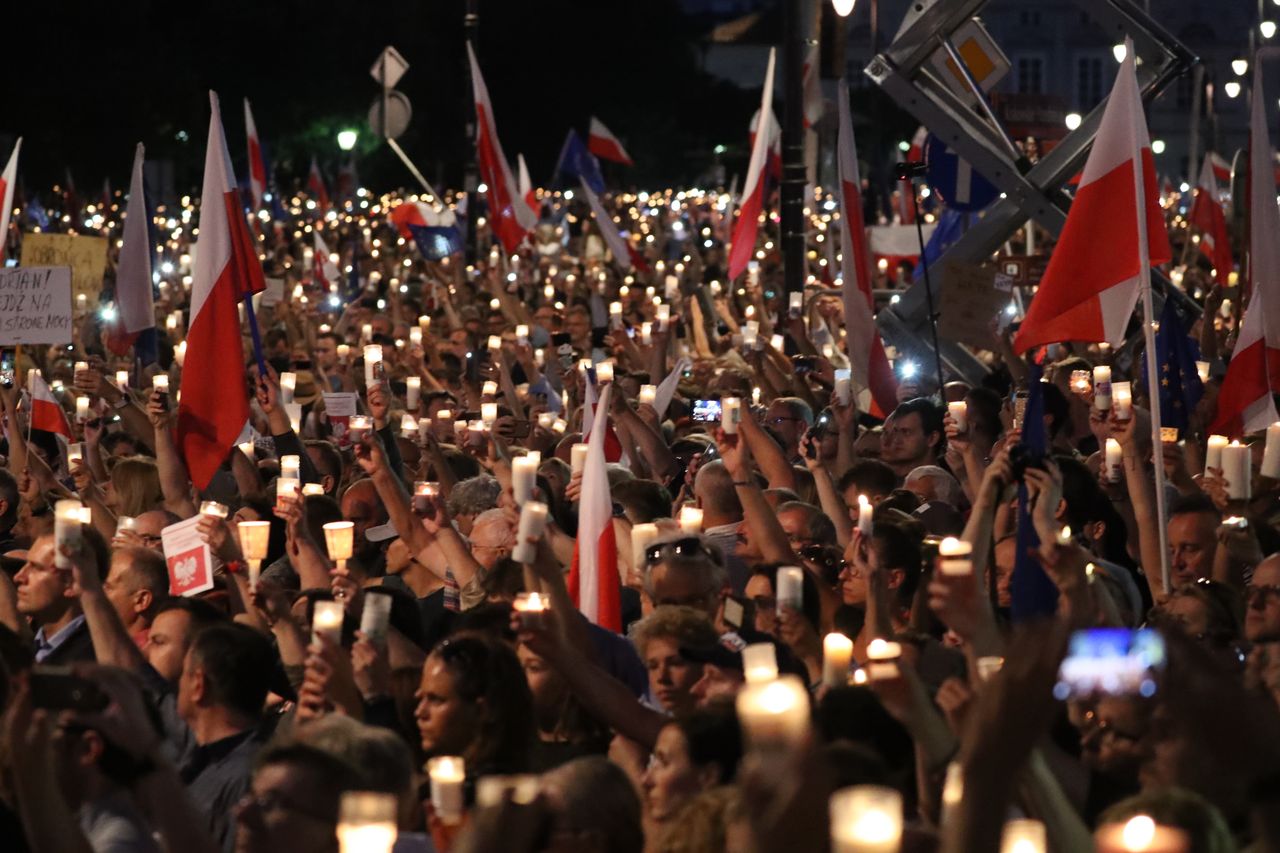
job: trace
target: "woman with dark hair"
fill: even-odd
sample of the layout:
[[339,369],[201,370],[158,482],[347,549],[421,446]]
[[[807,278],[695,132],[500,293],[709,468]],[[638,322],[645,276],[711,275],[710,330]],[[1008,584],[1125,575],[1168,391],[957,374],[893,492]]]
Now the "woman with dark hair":
[[510,646],[474,636],[465,636],[440,643],[432,652],[423,667],[415,715],[422,747],[426,756],[455,755],[465,758],[468,777],[519,772],[527,768],[534,735],[534,718],[531,694],[520,662]]
[[701,792],[734,781],[742,754],[742,740],[737,716],[731,704],[718,704],[684,715],[663,727],[654,746],[649,765],[641,779],[647,837],[656,837],[654,833],[676,817],[682,808]]

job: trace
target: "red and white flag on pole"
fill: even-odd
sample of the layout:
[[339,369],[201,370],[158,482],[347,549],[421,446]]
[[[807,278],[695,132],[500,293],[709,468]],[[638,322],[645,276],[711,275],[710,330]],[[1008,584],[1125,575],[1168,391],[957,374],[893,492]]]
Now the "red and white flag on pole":
[[1230,165],[1226,159],[1216,152],[1209,152],[1208,156],[1216,180],[1220,186],[1224,185],[1230,187],[1231,169]]
[[266,171],[259,138],[254,119],[251,111],[249,99],[245,98],[244,105],[248,152],[249,183],[252,210],[256,212],[264,208],[264,195],[267,183]]
[[613,523],[613,509],[606,468],[605,447],[610,386],[604,385],[596,408],[582,478],[578,517],[578,531],[569,579],[569,591],[580,611],[593,623],[616,632],[622,629],[617,545]]
[[330,251],[317,229],[314,232],[313,262],[313,282],[327,293],[338,280],[340,273],[337,265],[333,262]]
[[1277,206],[1273,172],[1274,156],[1268,133],[1261,67],[1255,63],[1252,97],[1251,136],[1249,155],[1249,269],[1252,288],[1238,338],[1218,398],[1216,415],[1210,430],[1217,434],[1237,436],[1265,428],[1278,419],[1272,394],[1280,385],[1280,246],[1275,235],[1280,234],[1280,210]]
[[54,396],[51,390],[38,371],[32,371],[30,375],[31,415],[31,428],[59,434],[69,439],[72,437],[72,430],[65,411]]
[[1220,285],[1227,286],[1233,261],[1223,208],[1220,201],[1219,191],[1212,162],[1213,154],[1206,154],[1205,159],[1188,218],[1189,223],[1199,230],[1199,250],[1213,263],[1215,279]]
[[528,168],[522,153],[517,154],[517,184],[519,193],[537,217],[540,207],[537,196],[532,184]]
[[17,165],[22,139],[21,136],[16,142],[6,166],[0,177],[0,203],[4,204],[0,212],[0,260],[3,260],[8,239],[8,233],[11,213],[13,208],[13,201],[17,178]]
[[136,148],[123,231],[123,242],[117,267],[115,294],[117,312],[115,321],[109,327],[107,343],[111,350],[118,355],[127,354],[141,332],[154,327],[155,317],[153,298],[153,249],[148,227],[148,214],[145,200],[143,175],[145,148],[140,142]]
[[[770,133],[755,133],[749,166],[740,202],[738,217],[733,230],[728,263],[729,278],[734,281],[746,270],[748,263],[753,257],[764,200],[764,169],[769,147]],[[771,48],[764,82],[761,105],[758,116],[772,116],[772,103],[775,60],[775,50]]]
[[194,485],[203,490],[241,435],[249,418],[249,404],[242,380],[245,363],[238,304],[245,296],[265,289],[262,266],[247,225],[227,147],[216,93],[210,92],[211,113],[190,304],[190,316],[176,439]]
[[847,84],[842,79],[838,89],[838,135],[837,158],[840,192],[843,295],[846,331],[846,346],[854,387],[871,391],[871,414],[885,417],[896,405],[896,380],[887,359],[872,311],[873,305],[871,260],[868,254],[856,145],[850,114]]
[[633,166],[634,162],[615,135],[598,119],[593,116],[590,121],[587,144],[588,151],[596,157],[629,166]]
[[314,157],[311,161],[307,184],[307,189],[316,203],[318,210],[322,216],[330,210],[331,204],[323,176]]
[[[1142,258],[1155,266],[1170,261],[1171,251],[1158,198],[1157,179],[1131,48],[1121,65],[1066,222],[1042,280],[1014,342],[1015,351],[1021,354],[1036,346],[1067,341],[1120,343],[1138,298]],[[1146,247],[1140,246],[1137,228],[1138,202],[1135,191],[1135,173],[1140,168],[1146,226]]]
[[514,254],[524,237],[538,223],[535,214],[521,198],[509,164],[504,155],[498,136],[492,107],[487,89],[472,47],[468,44],[467,49],[470,62],[477,120],[476,129],[477,159],[481,178],[486,185],[490,226],[508,254]]

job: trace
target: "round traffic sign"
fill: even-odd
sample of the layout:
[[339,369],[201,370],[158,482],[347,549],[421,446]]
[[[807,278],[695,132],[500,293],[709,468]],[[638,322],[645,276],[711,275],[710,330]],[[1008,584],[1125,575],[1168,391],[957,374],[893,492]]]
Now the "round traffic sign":
[[980,210],[995,200],[999,194],[998,188],[975,170],[933,134],[928,134],[925,146],[928,184],[942,199],[949,208],[964,212]]
[[376,135],[396,138],[402,135],[407,128],[412,114],[410,102],[404,94],[396,90],[389,90],[386,95],[387,111],[385,133],[384,133],[382,111],[384,98],[380,95],[375,98],[368,115],[369,126]]

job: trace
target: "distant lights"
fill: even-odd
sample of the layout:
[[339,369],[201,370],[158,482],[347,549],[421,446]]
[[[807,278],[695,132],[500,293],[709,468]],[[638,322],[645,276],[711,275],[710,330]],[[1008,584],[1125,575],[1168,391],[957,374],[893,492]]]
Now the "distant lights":
[[1082,122],[1082,117],[1079,113],[1074,112],[1066,114],[1065,118],[1065,124],[1068,129],[1069,130],[1073,131],[1079,128]]

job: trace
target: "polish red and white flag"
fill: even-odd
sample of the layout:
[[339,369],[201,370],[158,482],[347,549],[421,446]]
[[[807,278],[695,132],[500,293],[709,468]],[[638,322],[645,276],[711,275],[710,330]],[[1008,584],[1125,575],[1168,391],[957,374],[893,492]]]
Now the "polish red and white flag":
[[[770,141],[770,133],[755,133],[751,156],[739,207],[738,218],[734,226],[729,253],[728,270],[730,280],[736,280],[747,268],[748,263],[753,257],[764,200],[764,169]],[[758,116],[772,116],[772,103],[775,62],[775,50],[771,48],[762,93],[761,105]]]
[[613,133],[598,119],[593,116],[590,120],[587,143],[588,151],[598,158],[630,166],[634,165],[633,160]]
[[3,260],[8,237],[8,232],[17,180],[17,166],[22,139],[20,136],[15,144],[3,173],[0,173],[0,202],[4,206],[0,210],[0,260]]
[[245,121],[248,150],[249,184],[251,205],[251,209],[255,212],[264,209],[264,198],[267,182],[266,169],[255,121],[252,114],[249,100],[245,97],[244,102]]
[[1188,220],[1199,232],[1198,250],[1213,264],[1215,280],[1224,287],[1228,284],[1233,261],[1223,208],[1220,201],[1219,190],[1212,162],[1212,154],[1206,154],[1200,178],[1197,184]]
[[582,475],[578,517],[578,530],[568,584],[570,595],[580,610],[592,623],[616,632],[621,632],[620,576],[618,569],[618,550],[613,521],[613,507],[607,474],[605,452],[610,384],[605,384],[601,391],[588,444],[588,451]]
[[477,160],[481,179],[486,184],[490,226],[508,254],[514,254],[527,233],[537,225],[537,217],[520,196],[517,184],[501,147],[488,91],[472,47],[469,43],[467,47],[470,64],[476,112],[476,130]]
[[68,439],[72,438],[72,430],[65,411],[54,396],[50,388],[38,371],[31,371],[30,376],[30,386],[28,390],[31,396],[31,428],[64,435]]

